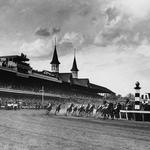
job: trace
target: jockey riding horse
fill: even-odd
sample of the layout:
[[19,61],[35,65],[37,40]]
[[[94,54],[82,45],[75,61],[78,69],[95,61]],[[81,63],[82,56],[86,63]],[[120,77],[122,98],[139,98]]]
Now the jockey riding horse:
[[50,103],[49,103],[46,109],[46,115],[50,115],[49,114],[52,109],[53,105]]
[[113,103],[108,103],[105,101],[104,100],[104,105],[102,105],[101,114],[102,112],[103,119],[108,119],[110,115],[111,119],[114,119],[114,110]]
[[67,108],[66,112],[66,116],[70,113],[72,112],[74,105],[75,104],[71,103],[70,107]]
[[56,106],[55,114],[56,116],[58,112],[59,113],[61,108],[61,104],[60,104]]
[[73,115],[77,115],[77,113],[76,113],[78,109],[78,106],[75,106],[73,109]]
[[85,108],[85,112],[88,117],[90,109],[90,104],[88,103],[87,107]]
[[88,115],[89,113],[89,115],[93,115],[93,110],[94,112],[95,105],[93,104],[89,109]]
[[78,107],[78,111],[79,115],[78,113],[79,116],[83,116],[83,113],[85,113],[85,109],[83,103],[79,109]]

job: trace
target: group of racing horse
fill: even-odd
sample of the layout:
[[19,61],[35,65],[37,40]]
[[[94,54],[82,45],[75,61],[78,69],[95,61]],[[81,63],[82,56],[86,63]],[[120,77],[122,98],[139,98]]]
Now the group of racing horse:
[[[71,103],[68,107],[64,109],[65,113],[66,116],[70,116],[69,115],[81,117],[81,116],[86,117],[95,117],[97,118],[110,119],[108,118],[112,119],[117,118],[118,120],[119,116],[119,113],[121,108],[121,104],[119,103],[114,105],[114,104],[110,102],[106,102],[106,100],[102,105],[100,104],[101,105],[89,104],[91,103],[85,104],[77,104]],[[52,109],[55,115],[59,114],[62,108],[62,104],[57,104],[55,107],[54,104],[49,103],[46,109],[46,113],[47,115],[51,113],[52,113]]]

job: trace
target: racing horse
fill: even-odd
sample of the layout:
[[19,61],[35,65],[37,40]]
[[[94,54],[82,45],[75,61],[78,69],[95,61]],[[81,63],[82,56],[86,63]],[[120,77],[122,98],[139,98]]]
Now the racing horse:
[[92,117],[95,107],[94,103],[89,109],[88,113],[90,117],[91,115]]
[[100,106],[97,106],[96,111],[96,116],[98,119],[100,114],[101,116],[102,109],[102,105],[98,105]]
[[86,106],[85,110],[86,118],[89,114],[90,108],[90,104],[88,103],[89,104]]
[[59,113],[61,108],[61,104],[59,104],[60,105],[57,105],[55,110],[55,114],[56,116],[58,112]]
[[83,103],[78,109],[78,116],[83,116],[84,112],[85,114],[85,109]]
[[66,113],[66,117],[68,115],[72,112],[74,105],[72,102],[71,105],[67,108]]
[[73,114],[74,116],[78,116],[77,115],[78,106],[76,106],[78,105],[74,106],[72,115]]
[[113,103],[110,102],[108,106],[108,118],[110,115],[110,117],[113,121],[114,117],[114,107]]
[[119,115],[121,108],[121,104],[119,102],[114,109],[114,114],[116,119],[119,119]]
[[49,103],[46,109],[46,115],[49,115],[50,111],[51,112],[53,105],[50,103]]
[[106,104],[102,105],[101,114],[102,112],[103,119],[108,119],[110,115],[111,119],[114,119],[114,110],[113,103],[104,103]]

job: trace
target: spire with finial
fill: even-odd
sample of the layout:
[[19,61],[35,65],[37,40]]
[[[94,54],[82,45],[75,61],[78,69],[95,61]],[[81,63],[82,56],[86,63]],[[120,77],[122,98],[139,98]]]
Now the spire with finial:
[[51,63],[50,61],[51,67],[51,71],[54,72],[59,72],[59,66],[60,62],[59,62],[57,53],[56,42],[56,36],[55,39],[55,43],[53,57]]
[[139,90],[141,89],[140,84],[138,81],[134,84],[136,85],[134,89]]
[[74,49],[74,58],[72,68],[71,70],[72,74],[73,79],[74,78],[78,78],[78,71],[79,71],[77,66],[76,59],[76,55],[75,57],[76,51],[76,49]]

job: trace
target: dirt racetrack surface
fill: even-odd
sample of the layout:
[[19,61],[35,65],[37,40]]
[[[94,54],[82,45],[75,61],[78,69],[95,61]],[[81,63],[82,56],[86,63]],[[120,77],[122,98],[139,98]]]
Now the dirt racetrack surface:
[[69,117],[63,116],[58,116],[52,115],[46,116],[44,110],[21,110],[17,111],[9,110],[11,111],[4,110],[0,110],[0,150],[150,150],[150,123],[120,120],[101,120],[90,118]]

